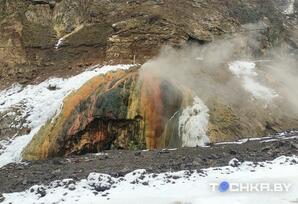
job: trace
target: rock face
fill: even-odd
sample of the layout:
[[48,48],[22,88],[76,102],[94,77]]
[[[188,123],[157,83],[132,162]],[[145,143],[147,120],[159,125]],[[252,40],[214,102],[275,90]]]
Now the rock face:
[[[50,75],[60,75],[72,74],[93,63],[108,62],[112,63],[131,62],[144,62],[157,54],[161,46],[167,44],[177,47],[186,42],[197,42],[203,44],[225,35],[238,31],[243,24],[254,23],[265,20],[269,27],[268,31],[265,33],[266,43],[265,47],[269,47],[286,39],[294,46],[298,46],[289,31],[288,26],[296,27],[295,18],[295,12],[289,16],[282,13],[289,4],[276,0],[263,1],[248,0],[244,1],[232,0],[204,0],[200,1],[194,0],[181,0],[174,2],[167,0],[132,0],[128,1],[116,0],[111,1],[99,0],[0,0],[0,65],[1,87],[5,87],[13,82],[28,83],[45,79]],[[298,3],[294,3],[292,8],[296,9]],[[289,25],[289,17],[293,19],[291,25]]]
[[[141,77],[138,71],[133,69],[129,71],[119,71],[102,76],[96,77],[89,81],[84,86],[67,98],[65,99],[63,109],[59,116],[46,124],[34,138],[24,152],[24,159],[42,159],[55,156],[60,156],[72,154],[81,154],[91,152],[97,152],[108,149],[139,149],[163,147],[169,146],[165,140],[166,136],[170,134],[172,139],[179,140],[177,131],[171,130],[167,128],[167,135],[165,129],[173,121],[169,119],[176,113],[183,109],[183,107],[192,101],[192,96],[175,85],[169,82],[161,80],[152,76]],[[173,127],[179,127],[176,123]]]

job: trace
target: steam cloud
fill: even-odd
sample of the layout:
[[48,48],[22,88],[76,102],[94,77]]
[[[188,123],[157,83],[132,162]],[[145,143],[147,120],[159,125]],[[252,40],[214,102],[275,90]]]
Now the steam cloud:
[[[144,64],[141,71],[142,75],[148,73],[156,75],[162,79],[171,81],[180,86],[186,87],[193,91],[194,95],[199,96],[209,108],[214,100],[232,107],[238,113],[240,118],[248,118],[255,117],[255,120],[261,120],[270,117],[277,118],[289,117],[298,120],[298,57],[286,46],[270,49],[264,49],[266,37],[263,32],[266,28],[266,24],[262,23],[245,25],[244,29],[254,29],[256,32],[239,33],[224,39],[214,41],[205,45],[191,44],[184,45],[181,49],[175,49],[167,46],[163,48],[158,56]],[[236,61],[253,64],[254,67],[243,72],[242,75],[237,75],[229,66]]]

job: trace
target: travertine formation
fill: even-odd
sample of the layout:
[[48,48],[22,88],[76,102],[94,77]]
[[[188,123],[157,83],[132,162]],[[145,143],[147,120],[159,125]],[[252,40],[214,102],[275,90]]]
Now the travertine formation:
[[[168,146],[170,140],[179,141],[178,131],[168,128],[174,120],[169,120],[175,113],[181,111],[188,103],[192,101],[191,94],[170,82],[161,80],[154,76],[140,77],[137,69],[133,69],[129,71],[119,71],[102,76],[95,77],[89,81],[76,92],[65,99],[61,113],[51,121],[46,124],[33,139],[24,152],[24,159],[43,159],[48,157],[75,154],[81,154],[89,152],[97,152],[108,149],[139,149],[164,147]],[[177,124],[171,126],[178,128]]]

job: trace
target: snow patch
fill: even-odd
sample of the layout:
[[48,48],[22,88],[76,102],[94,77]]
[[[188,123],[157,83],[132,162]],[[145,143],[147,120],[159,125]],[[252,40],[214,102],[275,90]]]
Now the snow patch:
[[[236,203],[249,204],[253,202],[258,203],[267,202],[271,204],[290,203],[297,200],[298,184],[297,174],[298,170],[298,156],[287,157],[283,156],[272,161],[258,162],[244,162],[236,166],[229,166],[204,169],[197,171],[190,171],[168,172],[159,174],[149,173],[142,169],[134,171],[122,177],[116,178],[106,174],[95,173],[91,173],[87,178],[77,182],[71,179],[58,180],[53,182],[48,186],[34,186],[23,192],[4,194],[5,199],[3,203],[37,203],[62,203],[66,204],[81,203],[99,203],[116,204],[121,203],[126,204],[149,204],[153,203],[160,204],[187,203],[197,204],[204,203],[221,203],[226,204]],[[212,191],[211,184],[223,181],[242,183],[258,183],[263,182],[272,183],[278,183],[282,182],[290,185],[289,191],[280,193],[268,192],[240,192],[242,193],[229,192],[221,193],[217,191]]]
[[279,95],[273,90],[260,84],[261,83],[257,82],[256,78],[258,75],[256,71],[256,65],[254,62],[242,61],[235,61],[229,64],[229,69],[235,76],[241,80],[243,88],[250,93],[251,93],[254,98],[263,100],[269,102],[273,99]]
[[289,15],[294,14],[295,10],[294,8],[295,0],[290,0],[287,7],[283,12],[284,14]]
[[263,137],[251,138],[240,139],[240,140],[228,142],[221,142],[214,144],[217,145],[235,144],[241,144],[245,143],[249,141],[260,141],[260,143],[268,142],[272,142],[282,140],[287,140],[298,139],[298,132],[297,130],[293,130],[291,131],[281,132],[276,134],[272,136]]
[[63,44],[64,37],[63,39],[63,37],[59,39],[57,43],[56,43],[54,47],[55,49],[59,49]]
[[[133,65],[125,65],[105,66],[101,67],[97,65],[82,73],[67,79],[57,78],[51,78],[37,85],[29,85],[23,88],[21,85],[17,84],[6,90],[0,91],[0,112],[4,111],[8,111],[13,107],[22,105],[23,109],[22,117],[26,119],[27,123],[26,125],[32,130],[29,134],[17,137],[8,142],[0,142],[2,148],[0,158],[0,167],[12,162],[17,162],[21,161],[21,153],[25,146],[30,142],[32,138],[45,123],[59,113],[62,106],[64,98],[73,91],[78,89],[86,82],[97,75],[104,74],[110,71],[115,71],[119,69],[128,69]],[[48,87],[55,87],[54,91]]]
[[208,108],[199,97],[195,97],[194,100],[193,105],[184,109],[182,112],[181,116],[179,118],[179,135],[182,140],[182,147],[186,147],[205,146],[205,144],[210,142],[208,137],[206,133],[208,129],[209,117],[209,113],[208,115],[209,110]]

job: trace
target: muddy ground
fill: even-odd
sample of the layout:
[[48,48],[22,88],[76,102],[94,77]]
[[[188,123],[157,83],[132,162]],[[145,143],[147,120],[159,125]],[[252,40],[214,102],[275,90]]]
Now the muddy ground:
[[[63,158],[55,158],[50,160],[25,162],[21,164],[10,164],[0,169],[0,193],[5,193],[22,191],[36,184],[47,184],[54,180],[69,178],[79,180],[87,177],[89,173],[94,172],[110,174],[114,176],[122,176],[136,169],[145,169],[149,172],[154,172],[156,173],[168,171],[191,170],[227,165],[232,158],[236,158],[240,161],[256,161],[272,160],[282,155],[290,156],[291,155],[298,155],[298,137],[284,139],[279,139],[276,141],[267,140],[255,141],[248,141],[242,144],[222,144],[210,145],[210,147],[203,147],[187,148],[164,150],[140,151],[107,151],[103,153],[93,154]],[[295,132],[295,136],[298,136]]]

